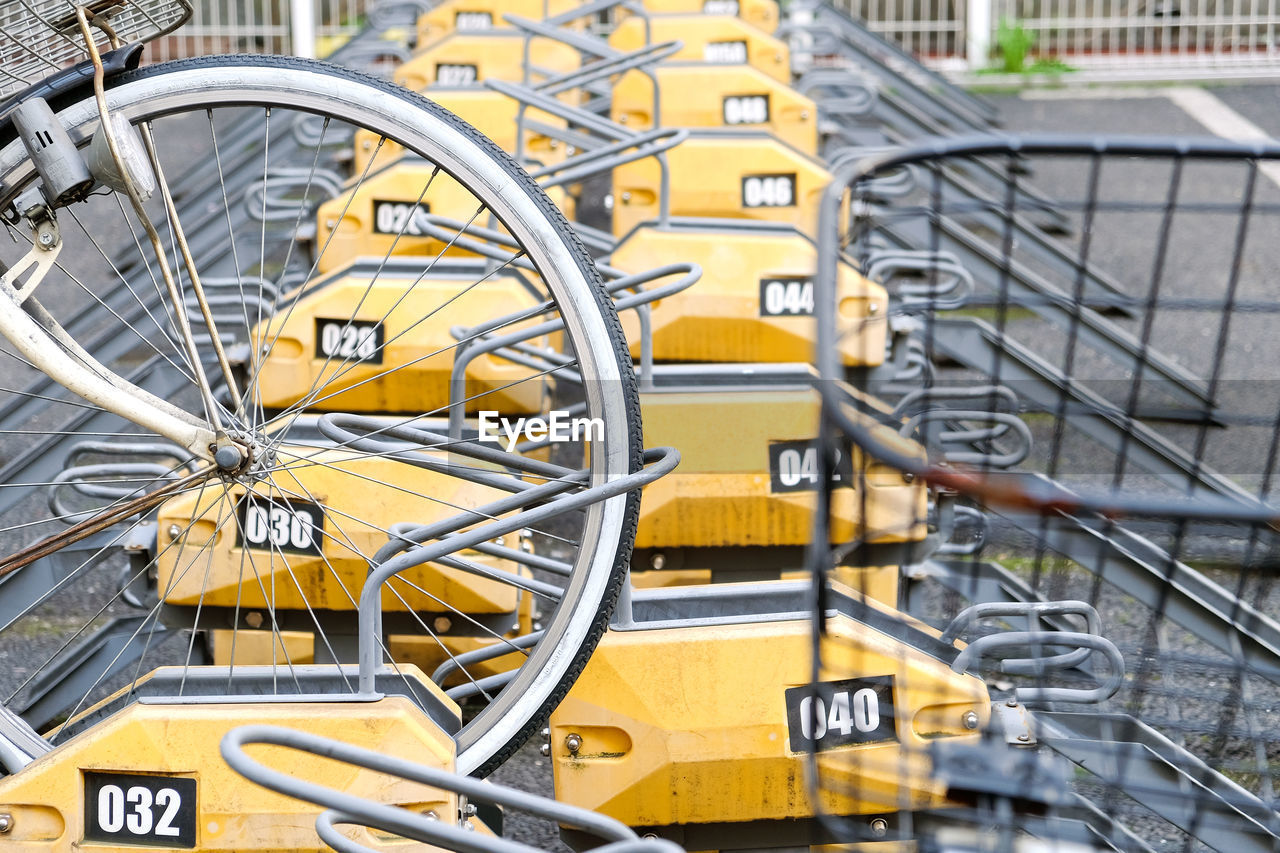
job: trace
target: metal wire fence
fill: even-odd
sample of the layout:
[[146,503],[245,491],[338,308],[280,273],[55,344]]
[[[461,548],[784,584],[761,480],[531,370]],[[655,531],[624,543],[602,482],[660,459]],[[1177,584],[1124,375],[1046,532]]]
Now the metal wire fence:
[[153,62],[216,53],[255,53],[278,54],[309,53],[300,49],[291,27],[301,3],[310,4],[315,26],[307,28],[314,33],[315,52],[323,57],[363,27],[366,10],[371,4],[370,0],[195,0],[193,18],[173,36],[153,42],[148,55]]
[[1120,73],[1145,70],[1170,77],[1195,76],[1210,70],[1280,74],[1280,5],[1274,0],[834,0],[835,7],[865,22],[870,29],[900,42],[905,48],[938,64],[955,63],[976,70],[993,64],[992,56],[1012,39],[1023,42],[1029,59],[1054,59],[1077,69]]

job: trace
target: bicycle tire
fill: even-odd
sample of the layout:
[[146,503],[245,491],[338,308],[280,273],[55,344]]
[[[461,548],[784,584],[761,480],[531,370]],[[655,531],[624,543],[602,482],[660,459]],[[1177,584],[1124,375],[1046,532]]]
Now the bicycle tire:
[[[108,80],[107,97],[112,109],[138,125],[206,113],[212,130],[214,110],[265,110],[269,148],[272,116],[286,110],[310,115],[369,129],[430,161],[471,191],[518,242],[557,305],[576,364],[589,391],[585,395],[589,412],[603,421],[605,434],[589,455],[593,481],[604,482],[640,469],[641,434],[635,382],[620,323],[589,256],[558,209],[515,162],[466,123],[419,95],[359,73],[312,61],[277,57],[229,56],[200,58],[145,67]],[[603,632],[625,577],[638,514],[638,495],[626,494],[586,509],[578,550],[561,604],[546,625],[546,638],[534,648],[515,681],[458,734],[458,770],[482,775],[501,763],[535,732],[572,684]],[[16,141],[0,152],[0,203],[6,204],[32,178],[25,153]],[[56,104],[59,118],[81,145],[97,119],[95,103]],[[239,239],[227,222],[232,244]],[[224,182],[222,201],[230,208]]]

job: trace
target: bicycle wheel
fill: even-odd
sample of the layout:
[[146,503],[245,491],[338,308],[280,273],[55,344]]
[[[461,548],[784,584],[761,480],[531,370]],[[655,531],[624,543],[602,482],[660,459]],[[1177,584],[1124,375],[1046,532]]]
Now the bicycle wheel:
[[[0,471],[0,545],[11,552],[169,483],[179,492],[157,508],[130,518],[29,564],[0,563],[0,657],[12,662],[1,699],[40,728],[75,715],[112,689],[133,688],[160,663],[184,668],[218,662],[230,674],[246,662],[276,665],[283,683],[304,662],[354,661],[356,603],[371,562],[397,550],[388,544],[409,530],[521,517],[500,500],[581,466],[571,490],[614,482],[640,469],[639,415],[633,375],[617,316],[589,258],[552,202],[513,161],[466,124],[419,95],[344,69],[282,57],[210,57],[147,67],[107,81],[109,109],[150,134],[205,293],[212,333],[182,259],[180,235],[159,191],[146,205],[163,247],[154,252],[126,198],[104,191],[58,211],[62,255],[34,295],[84,349],[135,383],[199,418],[221,421],[250,451],[237,469],[213,469],[198,477],[189,454],[51,384],[14,346],[0,342],[5,379],[0,424],[6,467]],[[397,576],[383,590],[382,652],[397,669],[414,662],[480,701],[458,737],[458,770],[483,774],[520,746],[565,693],[601,635],[625,573],[639,504],[636,495],[620,494],[521,532],[519,547],[499,540]],[[403,175],[422,176],[405,201],[378,199],[371,170],[349,172],[356,132],[419,158]],[[453,409],[515,423],[570,414],[567,440],[481,443],[472,421],[440,440]],[[36,179],[25,149],[16,140],[0,151],[0,203],[5,209]],[[87,146],[99,120],[91,100],[54,106],[76,145]],[[465,239],[427,239],[421,230],[428,210],[469,223]],[[508,347],[480,355],[450,381],[456,352],[505,334]],[[15,221],[1,259],[11,266],[32,246],[32,229]],[[168,261],[185,304],[166,301],[160,254]],[[179,326],[189,314],[199,359],[188,358]],[[338,249],[347,253],[335,273],[315,275]],[[404,243],[417,239],[421,252],[405,258]]]

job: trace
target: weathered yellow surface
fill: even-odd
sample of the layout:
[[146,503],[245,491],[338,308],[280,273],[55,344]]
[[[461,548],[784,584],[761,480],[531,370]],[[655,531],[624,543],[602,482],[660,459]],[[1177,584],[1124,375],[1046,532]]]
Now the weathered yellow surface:
[[[804,233],[815,234],[820,199],[832,177],[822,163],[764,133],[742,135],[725,131],[701,131],[666,153],[670,184],[670,215],[675,216],[756,219],[794,225]],[[613,233],[621,238],[640,223],[655,220],[659,215],[660,166],[652,157],[619,166],[613,170]],[[793,177],[788,205],[748,207],[744,203],[744,182],[780,176]]]
[[[309,501],[332,510],[325,517],[326,530],[309,534],[321,547],[321,554],[288,551],[268,544],[256,546],[245,540],[241,529],[243,485],[213,486],[166,500],[158,512],[158,590],[166,603],[251,608],[354,610],[369,569],[369,557],[387,542],[387,529],[407,519],[426,524],[458,512],[457,507],[476,507],[504,493],[453,477],[383,457],[354,455],[341,449],[296,448],[281,444],[277,449],[278,467],[267,482],[256,484],[253,492],[264,500]],[[406,570],[401,576],[420,589],[396,579],[383,586],[382,609],[402,611],[407,607],[429,612],[502,613],[515,611],[518,590],[508,584],[457,570],[427,565]],[[481,555],[463,555],[470,559],[515,572],[515,564]]]
[[[83,771],[174,775],[197,780],[197,850],[266,853],[299,853],[329,850],[317,838],[313,824],[321,808],[268,791],[239,776],[224,763],[217,749],[228,730],[245,724],[271,724],[328,737],[385,754],[409,757],[423,765],[452,770],[455,742],[406,698],[392,697],[369,703],[258,703],[191,705],[132,704],[88,731],[70,739],[17,774],[0,779],[0,811],[13,816],[13,826],[0,847],[16,853],[63,853],[72,849],[95,853],[137,851],[138,847],[84,841]],[[420,813],[433,810],[442,815],[456,814],[456,796],[296,751],[257,745],[246,750],[257,761],[297,777],[379,802],[401,805]],[[364,844],[378,844],[372,834],[355,829]],[[456,707],[435,688],[424,684],[456,711]],[[420,845],[395,845],[391,849],[427,849]]]
[[[412,90],[421,91],[435,85],[480,85],[487,79],[520,82],[525,80],[525,38],[522,33],[508,29],[502,30],[461,32],[455,31],[435,40],[397,68],[394,81]],[[581,59],[578,51],[562,42],[543,37],[528,39],[530,63],[545,72],[557,74],[573,71],[580,66]],[[465,80],[443,76],[439,68],[443,66],[474,66],[474,75]]]
[[545,15],[555,16],[579,6],[578,0],[446,0],[419,16],[417,23],[417,48],[422,49],[430,47],[433,43],[447,35],[459,31],[466,31],[469,25],[473,28],[487,16],[489,22],[494,29],[510,29],[510,25],[502,17],[507,14],[540,21]]
[[[677,259],[701,265],[702,278],[685,290],[654,303],[649,312],[655,358],[658,362],[812,363],[814,356],[813,278],[817,262],[815,245],[797,232],[719,231],[713,235],[697,229],[644,227],[631,234],[612,254],[611,264],[634,273]],[[884,362],[888,297],[883,287],[862,277],[850,264],[840,264],[836,298],[842,326],[858,332],[843,336],[839,344],[843,362],[849,366],[875,366]],[[761,299],[768,288],[799,288],[809,301],[795,307],[806,313],[774,315]],[[639,321],[634,311],[620,314],[634,357],[639,357]]]
[[786,43],[738,17],[695,14],[675,14],[671,15],[655,15],[645,20],[638,17],[630,17],[620,23],[609,38],[610,45],[619,50],[633,51],[649,43],[680,41],[684,46],[671,57],[670,61],[714,62],[718,64],[743,64],[740,60],[729,62],[725,60],[736,58],[732,49],[726,50],[723,45],[742,42],[745,46],[745,63],[757,68],[780,82],[791,83],[790,54]]
[[[475,221],[482,227],[502,227],[491,222],[487,212],[481,212],[481,202],[471,191],[432,164],[417,158],[402,158],[375,172],[356,175],[347,190],[318,206],[315,249],[319,257],[315,267],[322,274],[334,271],[360,257],[419,256],[429,260],[441,255],[450,258],[470,255],[457,246],[427,236],[411,224],[385,219],[380,224],[376,216],[379,202],[425,206],[426,212],[464,223]],[[549,197],[572,219],[571,199],[560,188],[552,188]]]
[[[637,548],[804,545],[809,542],[817,499],[817,482],[805,480],[811,450],[796,450],[800,488],[793,491],[776,490],[770,475],[770,444],[811,440],[817,435],[819,399],[814,389],[736,391],[656,392],[641,394],[645,446],[674,446],[681,451],[682,463],[676,471],[644,488],[636,544]],[[833,490],[831,541],[848,541],[867,532],[873,542],[913,542],[925,536],[926,493],[919,483],[909,483],[900,476],[885,476],[881,466],[868,465],[865,483],[858,473],[866,463],[856,447],[848,446],[854,483]]]
[[[779,18],[778,4],[772,0],[645,0],[644,7],[649,14],[656,15],[689,14],[714,14],[735,15],[765,33],[772,33],[777,29]],[[619,14],[626,14],[625,7]]]
[[[767,131],[807,155],[817,156],[817,109],[813,101],[772,76],[750,65],[713,65],[700,62],[685,63],[667,63],[654,67],[650,72],[657,75],[661,122],[666,127],[708,128],[729,126]],[[635,130],[653,128],[654,84],[649,74],[636,70],[624,75],[614,87],[611,108],[612,119]],[[767,114],[762,121],[754,121],[761,115],[735,110],[735,104],[725,105],[726,98],[761,97],[766,98]]]
[[[430,91],[430,99],[469,123],[505,151],[515,155],[518,137],[516,125],[518,102],[494,90],[477,88],[441,88]],[[356,129],[354,140],[354,156],[351,174],[356,175],[372,172],[393,162],[404,154],[404,147],[367,129]],[[548,165],[559,162],[566,157],[566,146],[539,133],[526,130],[520,158],[522,163]],[[524,116],[526,120],[553,126],[564,126],[564,120],[533,108],[526,108]]]
[[[510,275],[421,276],[377,270],[337,274],[327,283],[307,285],[301,294],[281,297],[289,309],[280,311],[251,332],[263,406],[283,409],[309,397],[307,408],[313,411],[439,413],[442,417],[450,404],[449,383],[458,341],[451,332],[454,326],[469,328],[540,303],[527,284]],[[482,355],[469,362],[465,395],[467,410],[489,410],[507,413],[541,412],[546,380],[536,376],[537,371],[491,355]],[[323,334],[324,321],[349,334],[371,328],[357,324],[381,324],[382,349],[371,359],[347,352],[338,333],[339,350],[332,355]],[[533,339],[530,343],[547,345],[546,339]]]
[[[551,719],[551,740],[557,799],[598,810],[634,827],[802,818],[815,814],[806,783],[807,754],[790,751],[784,690],[809,684],[811,626],[805,621],[608,633],[582,675]],[[945,791],[929,777],[930,763],[924,751],[929,740],[941,737],[974,737],[961,721],[972,710],[983,724],[990,714],[986,686],[976,677],[954,674],[945,664],[846,617],[829,620],[829,639],[824,647],[822,681],[892,675],[897,740],[836,747],[819,753],[824,782],[820,805],[826,813],[855,814],[941,806]],[[564,742],[569,733],[583,738],[578,755],[571,754]]]

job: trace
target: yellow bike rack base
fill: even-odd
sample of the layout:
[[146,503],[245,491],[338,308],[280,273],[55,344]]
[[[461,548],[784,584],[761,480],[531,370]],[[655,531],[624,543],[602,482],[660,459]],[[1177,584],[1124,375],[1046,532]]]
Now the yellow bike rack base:
[[[177,705],[160,701],[134,702],[70,738],[17,773],[0,780],[0,811],[11,816],[11,827],[3,838],[3,850],[18,853],[136,853],[140,846],[248,853],[318,853],[330,849],[319,841],[313,824],[321,808],[263,789],[231,771],[218,752],[224,733],[245,724],[272,724],[332,738],[388,754],[401,755],[433,767],[452,770],[455,756],[454,737],[405,696],[389,696],[372,702],[312,701],[194,703]],[[458,813],[457,796],[309,755],[273,747],[254,747],[252,755],[299,777],[368,799],[449,817]],[[402,669],[421,693],[460,724],[457,706],[413,668]],[[383,840],[369,830],[359,830],[361,842],[375,847]]]
[[[550,744],[557,800],[600,811],[637,829],[671,839],[693,851],[740,847],[805,846],[815,811],[840,815],[873,815],[947,805],[944,788],[931,777],[926,747],[941,738],[972,738],[990,716],[989,694],[982,680],[950,670],[951,647],[940,643],[934,630],[847,591],[834,594],[850,604],[828,623],[820,680],[827,700],[819,716],[816,700],[805,701],[810,678],[811,625],[806,614],[793,613],[747,620],[725,616],[739,610],[728,595],[754,588],[785,606],[792,598],[799,609],[805,583],[709,586],[703,604],[676,601],[680,593],[657,593],[666,621],[651,629],[639,615],[634,629],[607,632],[579,680],[550,719]],[[816,801],[810,796],[805,768],[816,745],[825,784]],[[877,625],[882,620],[905,626],[896,630],[919,640],[912,645],[890,636]],[[654,598],[637,593],[637,613],[653,606]]]

